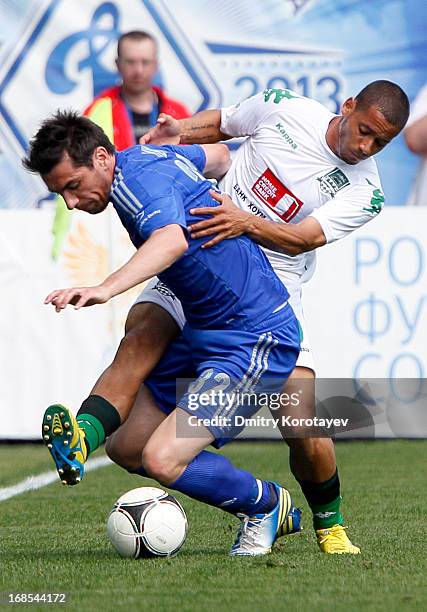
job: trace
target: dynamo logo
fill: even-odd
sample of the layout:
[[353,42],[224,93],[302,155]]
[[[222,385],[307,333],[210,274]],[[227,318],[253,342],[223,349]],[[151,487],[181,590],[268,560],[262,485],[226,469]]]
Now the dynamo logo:
[[220,105],[221,98],[219,90],[200,54],[195,51],[162,0],[129,0],[125,3],[117,1],[82,0],[43,0],[0,72],[0,120],[3,129],[15,152],[20,156],[41,119],[58,108],[70,108],[83,109],[103,89],[113,85],[118,81],[114,63],[117,39],[121,33],[139,28],[152,33],[159,41],[161,52],[161,67],[168,89],[175,98],[182,99],[195,111]]
[[[87,53],[78,63],[76,68],[78,76],[83,70],[88,70],[92,73],[93,85],[93,96],[114,83],[117,78],[115,71],[108,70],[102,64],[102,58],[107,49],[111,44],[115,49],[117,40],[120,36],[119,21],[119,12],[115,4],[107,2],[97,7],[92,16],[88,29],[71,34],[63,39],[56,45],[47,59],[45,75],[46,84],[53,93],[63,95],[69,94],[76,87],[77,81],[68,74],[69,66],[68,58],[72,56],[74,49],[82,43],[86,43]],[[103,22],[108,18],[111,22],[111,26],[105,26]]]
[[[182,100],[195,112],[234,103],[267,88],[286,88],[317,99],[327,105],[332,112],[338,112],[343,98],[342,54],[339,50],[298,43],[288,44],[270,38],[268,42],[245,38],[238,40],[235,24],[227,24],[224,5],[218,6],[217,17],[224,25],[221,34],[211,41],[207,30],[199,27],[202,13],[186,18],[187,28],[182,28],[170,10],[166,0],[129,0],[125,3],[117,0],[41,0],[38,9],[0,72],[0,126],[12,148],[20,157],[41,119],[58,108],[84,109],[101,90],[116,83],[117,76],[114,63],[117,39],[121,33],[139,28],[152,33],[160,42],[162,78],[166,89],[172,96]],[[283,0],[279,17],[296,21],[314,5],[315,0]],[[261,8],[254,5],[249,17],[255,21]]]

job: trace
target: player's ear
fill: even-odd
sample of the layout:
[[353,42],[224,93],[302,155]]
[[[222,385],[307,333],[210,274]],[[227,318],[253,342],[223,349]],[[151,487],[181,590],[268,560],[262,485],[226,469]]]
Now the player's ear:
[[351,114],[355,109],[356,105],[356,100],[353,98],[349,98],[342,104],[341,114],[344,116]]
[[102,146],[100,146],[95,149],[93,156],[93,162],[97,161],[101,166],[105,166],[110,155],[106,149]]

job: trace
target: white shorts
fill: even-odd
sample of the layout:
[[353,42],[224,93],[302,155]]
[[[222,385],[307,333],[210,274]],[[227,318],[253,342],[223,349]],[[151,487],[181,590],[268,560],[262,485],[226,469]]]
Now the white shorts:
[[302,287],[300,282],[294,282],[288,277],[283,274],[276,271],[276,273],[285,285],[290,295],[289,302],[292,307],[300,325],[301,340],[300,347],[300,352],[296,363],[296,367],[305,367],[310,369],[315,372],[314,360],[306,323],[303,310],[302,299]]
[[[300,353],[295,366],[308,368],[315,371],[313,357],[306,324],[303,311],[301,295],[302,294],[301,283],[282,273],[276,272],[286,287],[290,295],[289,303],[292,307],[300,325],[302,338],[301,343]],[[185,322],[185,316],[180,301],[167,286],[155,276],[145,287],[136,300],[134,304],[141,303],[154,303],[160,306],[169,313],[181,330],[183,329]]]
[[168,312],[175,321],[181,331],[185,324],[185,316],[180,302],[173,292],[169,290],[169,288],[156,277],[155,277],[149,281],[135,301],[133,305],[140,303],[153,303],[158,305]]

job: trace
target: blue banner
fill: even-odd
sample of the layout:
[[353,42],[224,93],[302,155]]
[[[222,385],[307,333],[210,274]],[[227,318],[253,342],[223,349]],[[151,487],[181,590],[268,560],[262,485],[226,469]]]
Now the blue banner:
[[[159,41],[161,56],[161,72],[158,77],[170,95],[182,101],[193,111],[230,104],[267,87],[289,87],[319,100],[337,114],[344,100],[374,79],[388,79],[400,84],[412,99],[427,80],[427,3],[411,0],[267,0],[255,3],[250,0],[207,0],[202,3],[197,0],[0,0],[0,208],[25,208],[42,206],[48,196],[41,181],[26,174],[20,166],[20,159],[40,120],[58,107],[83,109],[99,91],[117,81],[114,62],[116,41],[119,34],[137,27],[151,32]],[[388,205],[404,204],[415,174],[417,159],[409,153],[401,136],[377,158]]]

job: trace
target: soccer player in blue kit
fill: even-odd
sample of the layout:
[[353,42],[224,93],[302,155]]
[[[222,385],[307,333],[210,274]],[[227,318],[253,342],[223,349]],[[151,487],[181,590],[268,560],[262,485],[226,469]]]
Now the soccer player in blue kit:
[[[136,146],[118,153],[100,128],[86,118],[71,112],[59,112],[43,123],[31,143],[24,165],[30,171],[39,173],[50,190],[63,196],[69,209],[75,208],[94,214],[101,212],[111,201],[137,250],[130,260],[97,286],[55,290],[45,299],[59,312],[69,304],[78,308],[102,303],[156,275],[181,300],[187,321],[182,337],[173,344],[147,382],[147,395],[156,416],[142,456],[141,466],[133,471],[151,476],[166,486],[236,515],[242,521],[230,555],[259,555],[268,553],[277,537],[300,530],[300,514],[287,490],[275,483],[257,479],[250,473],[236,467],[226,457],[204,450],[210,444],[220,447],[235,436],[239,429],[235,424],[237,416],[249,417],[258,409],[255,404],[237,401],[228,411],[218,400],[218,390],[229,397],[233,394],[258,392],[262,389],[278,392],[294,368],[299,351],[298,323],[288,301],[288,292],[275,274],[261,248],[245,236],[222,242],[212,249],[202,249],[203,240],[189,240],[188,224],[196,219],[189,209],[216,205],[210,194],[212,184],[202,176],[202,172],[224,173],[228,166],[228,153],[223,145],[199,146]],[[43,421],[43,435],[64,484],[76,484],[82,479],[86,458],[127,418],[100,396],[90,407],[82,406],[76,419],[68,409],[55,404],[46,410]],[[176,379],[194,373],[196,380],[176,401]],[[194,407],[194,395],[210,399],[199,403]]]

